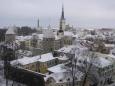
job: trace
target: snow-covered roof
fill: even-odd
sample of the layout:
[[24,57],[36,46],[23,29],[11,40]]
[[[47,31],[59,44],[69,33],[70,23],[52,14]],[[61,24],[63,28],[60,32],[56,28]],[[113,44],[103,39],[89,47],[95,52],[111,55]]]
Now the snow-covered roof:
[[62,56],[56,57],[60,60],[64,60],[64,61],[69,59],[67,57],[64,53],[64,56]]
[[100,57],[95,60],[98,60],[93,63],[93,64],[99,67],[103,67],[101,68],[106,67],[108,67],[106,66],[111,65],[111,62],[108,60],[104,58]]
[[64,64],[58,64],[58,65],[48,68],[48,71],[55,73],[64,72],[67,70],[65,69],[64,68]]
[[22,65],[26,65],[32,63],[39,61],[40,62],[45,62],[55,59],[52,54],[53,53],[45,53],[47,54],[42,54],[40,57],[40,55],[32,57],[26,57],[12,61],[11,64],[15,64],[17,62]]
[[43,34],[38,34],[34,33],[34,34],[26,36],[16,36],[16,40],[21,41],[31,40],[34,35],[35,35],[39,38],[38,39],[42,40],[43,38]]
[[115,55],[111,54],[109,54],[107,55],[115,60]]
[[54,27],[51,29],[58,30],[59,30],[59,27]]
[[87,47],[80,45],[82,44],[79,44],[75,45],[71,45],[60,48],[62,49],[57,50],[58,52],[71,53],[72,54],[73,53],[74,54],[77,50],[78,52],[78,50],[82,52],[83,51],[87,51],[89,49]]
[[[47,80],[52,78],[52,80],[53,78],[55,82],[58,83],[71,82],[72,82],[72,77],[71,72],[56,72],[58,73],[53,73],[49,75],[45,75],[47,76],[43,79],[47,82]],[[79,71],[77,71],[75,77],[76,77],[75,81],[81,81],[83,76],[83,73]]]
[[[37,61],[41,62],[45,62],[55,59],[55,56],[54,58],[52,53],[45,53],[47,54],[42,54],[40,59]],[[35,55],[35,57],[36,57],[36,56]]]
[[64,31],[64,36],[73,36],[73,33],[69,31]]
[[30,36],[16,36],[16,40],[21,41],[31,40],[32,38],[31,34]]
[[32,36],[37,35],[37,33],[33,33]]
[[60,52],[68,53],[72,50],[71,49],[75,47],[74,45],[69,45],[71,46],[67,46],[60,48],[62,49],[57,50]]
[[37,58],[25,57],[23,58],[11,61],[11,64],[14,65],[18,64],[25,65],[36,62],[37,60]]
[[8,30],[6,32],[6,34],[16,34],[14,31],[14,27],[12,27],[8,28]]
[[114,60],[115,62],[115,56],[111,54],[104,54],[97,52],[96,55],[97,53],[98,57],[101,57],[106,59],[107,60],[111,61],[111,65]]
[[105,44],[105,47],[111,47],[111,48],[115,47],[115,44]]
[[43,40],[43,34],[38,34],[39,39]]
[[61,39],[59,36],[55,35],[55,40],[57,40]]

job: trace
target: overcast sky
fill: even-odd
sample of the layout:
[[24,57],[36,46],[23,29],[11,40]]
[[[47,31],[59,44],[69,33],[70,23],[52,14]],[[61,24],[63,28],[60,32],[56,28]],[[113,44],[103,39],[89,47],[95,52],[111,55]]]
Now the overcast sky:
[[22,26],[28,25],[29,26],[36,27],[37,25],[37,20],[39,17],[40,21],[40,25],[45,27],[49,25],[49,24],[54,27],[59,25],[59,19],[60,19],[62,3],[64,4],[64,6],[66,22],[68,25],[68,23],[75,26],[82,27],[107,27],[114,28],[115,26],[115,0],[62,0],[64,1],[60,0],[0,0],[0,26],[9,26],[13,25]]

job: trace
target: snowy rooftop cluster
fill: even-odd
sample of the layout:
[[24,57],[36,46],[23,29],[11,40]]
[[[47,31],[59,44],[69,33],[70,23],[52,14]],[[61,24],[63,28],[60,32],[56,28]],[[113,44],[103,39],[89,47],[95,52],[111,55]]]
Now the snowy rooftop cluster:
[[32,39],[32,36],[16,36],[16,40],[21,41],[29,40]]
[[[48,74],[45,78],[45,82],[46,81],[51,78],[56,82],[54,83],[65,83],[72,82],[72,78],[71,73],[66,72],[62,72],[60,73],[53,73],[49,75]],[[83,75],[80,71],[76,73],[76,77],[75,81],[81,81],[83,76]]]
[[38,34],[34,33],[34,34],[26,36],[16,36],[16,40],[21,41],[31,40],[33,37],[34,36],[36,36],[38,39],[43,40],[43,36],[45,35],[41,34]]
[[112,65],[112,63],[110,59],[110,56],[107,54],[95,53],[94,56],[89,57],[89,55],[84,57],[79,57],[78,60],[78,65],[83,65],[83,62],[86,61],[89,63],[91,63],[97,67],[102,68],[106,67],[110,65]]
[[[72,76],[70,71],[67,71],[67,70],[64,65],[65,64],[60,64],[58,65],[47,69],[52,72],[54,72],[52,74],[48,75],[46,75],[45,80],[46,81],[51,78],[57,83],[62,83],[70,81],[71,83],[72,79]],[[82,79],[83,75],[83,73],[77,70],[76,75],[75,74],[76,81],[80,81]]]
[[[71,72],[72,68],[73,67],[68,67],[67,64],[71,63],[69,59],[70,59],[68,54],[74,54],[75,56],[71,61],[75,61],[76,58],[77,60],[77,64],[78,66],[82,66],[86,64],[85,61],[88,63],[89,63],[93,62],[93,66],[100,68],[104,68],[109,66],[113,64],[111,63],[115,61],[115,56],[114,56],[111,54],[104,54],[97,52],[95,52],[95,55],[93,59],[93,56],[90,54],[93,52],[89,51],[89,50],[92,44],[96,44],[94,42],[96,41],[93,41],[97,38],[104,40],[108,37],[108,32],[106,30],[104,34],[103,31],[97,30],[88,30],[85,29],[81,30],[77,30],[79,31],[75,33],[71,31],[64,31],[64,34],[63,39],[64,37],[66,41],[67,37],[70,41],[71,38],[73,38],[72,43],[74,44],[70,45],[65,45],[61,48],[55,51],[60,52],[61,52],[61,54],[57,56],[59,57],[54,57],[52,53],[48,53],[31,57],[24,56],[23,58],[12,61],[11,62],[12,65],[16,65],[18,64],[23,65],[27,65],[32,63],[39,62],[43,63],[48,62],[47,65],[49,64],[53,64],[51,67],[47,66],[46,70],[47,70],[46,72],[50,74],[46,74],[45,81],[49,80],[47,79],[52,79],[57,83],[71,82],[72,80]],[[45,27],[42,31],[44,33],[40,34],[34,33],[32,35],[26,36],[16,36],[16,40],[19,41],[23,41],[30,40],[34,37],[38,38],[37,39],[42,41],[44,37],[45,38],[54,38],[56,40],[62,39],[57,35],[57,32],[59,28],[53,29],[52,30],[50,26],[46,29]],[[74,71],[76,72],[75,76],[75,80],[80,81],[82,78],[84,74],[77,69],[76,69],[72,71]],[[105,47],[108,48],[115,48],[115,45],[110,43],[111,44],[104,43]],[[7,29],[9,30],[5,33],[8,34],[16,34],[14,33],[13,33],[13,29]],[[97,31],[96,33],[92,35],[91,32],[91,31]],[[52,62],[52,60],[56,60],[55,59],[59,61],[57,62]],[[20,51],[20,53],[26,53],[21,51]],[[109,33],[110,36],[112,34],[110,33]],[[89,40],[89,39],[93,39],[94,40]],[[115,51],[114,49],[113,50],[112,52]],[[51,63],[49,62],[47,61],[51,61]],[[67,57],[66,55],[67,53]],[[62,54],[64,55],[61,55]]]
[[80,44],[78,45],[73,45],[62,47],[62,48],[58,50],[58,52],[69,53],[73,54],[78,53],[77,50],[78,52],[79,50],[79,53],[83,53],[83,52],[88,50],[88,48]]

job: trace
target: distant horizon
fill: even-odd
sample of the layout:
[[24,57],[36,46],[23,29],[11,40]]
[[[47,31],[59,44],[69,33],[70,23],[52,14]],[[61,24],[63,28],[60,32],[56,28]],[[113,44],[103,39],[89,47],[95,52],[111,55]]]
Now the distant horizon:
[[[83,26],[79,27],[74,27],[73,25],[74,28],[78,30],[79,29],[89,29],[89,30],[93,29],[91,30],[96,29],[115,29],[115,28],[105,27],[81,27]],[[38,29],[37,26],[35,27],[30,26],[26,25],[20,26],[14,25],[10,25],[12,26],[6,26],[0,27],[0,29],[9,29],[9,28],[14,26],[19,27],[26,27],[26,26],[31,28],[34,29]],[[59,26],[57,27],[53,27],[51,26],[52,29],[59,28]],[[41,28],[46,29],[47,28],[48,30],[48,25],[47,27],[43,27]]]
[[59,25],[60,15],[61,17],[62,4],[64,4],[64,9],[66,21],[66,24],[69,24],[74,26],[75,27],[92,28],[115,28],[115,0],[77,0],[39,0],[0,0],[0,27],[6,27],[15,25],[18,26],[24,26],[37,27],[37,21],[39,17],[40,22],[40,26],[45,27],[46,27],[50,24],[53,27],[58,27]]

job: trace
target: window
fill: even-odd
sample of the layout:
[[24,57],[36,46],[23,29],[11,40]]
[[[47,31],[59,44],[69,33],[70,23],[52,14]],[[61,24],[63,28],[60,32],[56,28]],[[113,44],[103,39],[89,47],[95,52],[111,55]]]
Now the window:
[[75,77],[75,80],[77,80],[77,77]]
[[47,66],[49,66],[49,62],[47,62]]
[[108,57],[105,57],[105,59],[108,59]]
[[81,63],[81,60],[79,60],[79,63]]
[[70,81],[70,78],[68,78],[67,81]]
[[103,81],[100,81],[101,86],[103,83]]
[[62,82],[62,79],[58,80],[61,82]]
[[84,59],[83,64],[86,64],[86,60],[85,61]]

